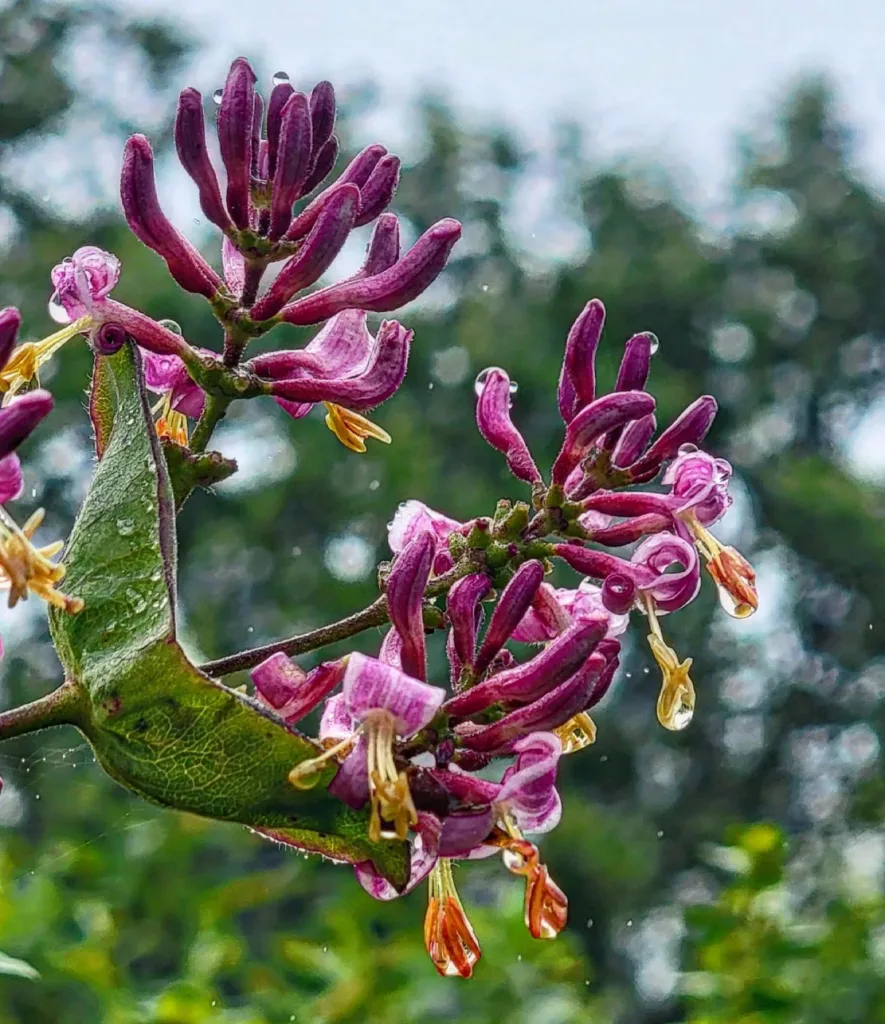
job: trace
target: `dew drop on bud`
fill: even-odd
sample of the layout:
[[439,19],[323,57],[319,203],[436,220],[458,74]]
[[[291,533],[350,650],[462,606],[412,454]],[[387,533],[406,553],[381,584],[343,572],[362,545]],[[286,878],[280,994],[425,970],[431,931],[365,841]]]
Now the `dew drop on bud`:
[[681,456],[685,456],[694,454],[698,452],[698,448],[695,444],[687,443],[682,445],[678,449],[678,454]]
[[505,849],[502,854],[502,860],[505,866],[509,871],[518,873],[525,867],[525,858],[518,852],[513,850]]
[[660,342],[657,336],[653,334],[650,334],[650,354],[655,355],[658,351],[660,347]]
[[290,76],[284,71],[278,71],[273,75],[272,80],[273,85],[276,86],[290,82]]
[[670,727],[672,731],[680,731],[686,728],[692,720],[694,712],[693,707],[688,704],[681,704],[678,708],[674,710],[670,723]]
[[57,291],[52,294],[48,304],[48,311],[51,319],[55,322],[61,324],[66,324],[70,323],[72,319],[62,304]]
[[519,385],[515,380],[511,380],[509,386],[509,392],[511,396],[518,393]]
[[223,94],[223,88],[219,88],[214,91],[213,96],[213,101],[216,105],[220,105],[222,100]]
[[181,326],[175,321],[171,319],[162,319],[157,322],[163,327],[172,333],[181,336],[183,333]]
[[[478,374],[475,380],[474,389],[477,396],[481,396],[491,373],[495,371],[505,373],[500,367],[487,367]],[[513,395],[517,393],[518,389],[518,383],[514,381],[510,381],[510,394]]]
[[749,617],[754,614],[755,609],[750,604],[738,600],[723,586],[717,583],[718,598],[721,606],[726,613],[731,617],[737,619],[744,619]]

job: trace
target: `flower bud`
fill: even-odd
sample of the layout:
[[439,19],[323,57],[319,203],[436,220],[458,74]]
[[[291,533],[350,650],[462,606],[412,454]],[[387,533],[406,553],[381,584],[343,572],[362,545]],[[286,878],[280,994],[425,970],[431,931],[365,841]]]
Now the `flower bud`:
[[424,531],[414,538],[396,558],[387,583],[387,596],[390,619],[402,642],[400,657],[402,671],[413,678],[427,680],[426,647],[422,615],[423,595],[430,575],[436,543],[432,532]]
[[217,119],[217,130],[221,155],[227,174],[227,208],[236,227],[243,230],[250,226],[250,184],[252,137],[254,116],[255,74],[248,62],[243,58],[237,58],[232,64],[223,92]]
[[304,94],[295,92],[289,98],[281,114],[279,142],[275,172],[273,178],[269,237],[273,240],[281,238],[290,225],[292,218],[292,207],[301,194],[301,188],[308,175],[310,168],[312,145],[311,113],[308,99]]
[[477,674],[482,673],[490,664],[492,660],[510,638],[530,606],[535,595],[543,580],[544,574],[543,564],[536,560],[524,562],[516,571],[504,589],[491,617],[483,642],[474,662],[474,669]]
[[595,399],[595,355],[602,333],[605,317],[605,310],[601,300],[593,299],[587,305],[572,327],[567,338],[564,359],[560,377],[558,396],[560,414],[567,425],[580,410]]
[[401,162],[396,156],[387,155],[379,161],[365,184],[360,189],[360,211],[356,226],[362,226],[375,220],[391,202],[399,181]]
[[180,162],[197,186],[201,208],[209,221],[224,231],[232,230],[233,226],[224,205],[216,173],[209,156],[206,144],[205,125],[201,94],[193,88],[187,88],[180,94],[174,132],[176,148]]
[[478,398],[476,415],[479,431],[492,447],[505,454],[508,466],[517,478],[530,483],[541,481],[541,475],[521,434],[514,425],[510,417],[511,397],[511,382],[506,372],[498,368],[491,368],[485,372],[485,378]]

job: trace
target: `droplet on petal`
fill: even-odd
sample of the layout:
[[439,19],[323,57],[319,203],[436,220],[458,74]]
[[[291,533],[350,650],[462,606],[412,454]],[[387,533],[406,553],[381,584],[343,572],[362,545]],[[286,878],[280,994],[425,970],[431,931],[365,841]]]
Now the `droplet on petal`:
[[649,334],[650,340],[650,354],[655,355],[659,350],[660,346],[660,342],[657,336],[651,333]]
[[175,321],[171,319],[162,319],[157,322],[163,327],[172,333],[181,336],[183,333],[181,326]]
[[278,71],[273,75],[272,80],[273,85],[276,86],[290,82],[290,75],[284,71]]
[[48,304],[48,311],[51,319],[55,322],[61,324],[67,324],[71,322],[72,318],[65,309],[59,298],[57,291],[52,294]]
[[213,101],[216,105],[220,105],[222,101],[223,95],[223,88],[219,88],[214,91],[213,96]]

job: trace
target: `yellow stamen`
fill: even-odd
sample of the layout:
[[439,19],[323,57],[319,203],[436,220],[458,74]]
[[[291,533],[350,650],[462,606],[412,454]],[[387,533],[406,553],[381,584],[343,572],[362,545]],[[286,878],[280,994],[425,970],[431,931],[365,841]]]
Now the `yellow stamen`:
[[357,413],[336,404],[328,402],[324,402],[327,412],[325,422],[327,426],[344,446],[353,451],[363,454],[366,450],[365,439],[373,438],[390,445],[392,438],[388,433],[365,417]]
[[559,738],[562,744],[562,754],[569,754],[576,752],[595,742],[597,730],[595,724],[586,712],[581,712],[563,725],[553,731]]
[[51,335],[39,341],[20,344],[12,352],[9,359],[0,372],[0,393],[4,393],[4,404],[15,395],[25,389],[36,379],[39,384],[39,369],[68,341],[77,335],[86,331],[93,323],[91,315],[77,320]]
[[435,865],[429,877],[429,901],[424,923],[425,946],[439,975],[469,978],[472,974],[474,965],[480,959],[481,951],[476,936],[465,913],[454,884],[450,859],[442,858]]
[[187,418],[184,414],[173,409],[171,405],[171,392],[167,392],[162,403],[162,412],[156,423],[156,433],[161,438],[167,438],[182,447],[187,447],[189,439],[188,424]]
[[291,769],[288,775],[288,780],[296,789],[311,789],[319,782],[323,769],[327,763],[341,753],[349,750],[355,741],[359,731],[359,730],[325,750],[323,754],[300,762]]
[[31,543],[31,539],[43,520],[44,510],[37,510],[20,529],[4,510],[0,506],[0,586],[9,589],[8,607],[13,607],[21,600],[26,600],[30,591],[50,604],[72,614],[79,612],[84,607],[81,599],[68,596],[55,589],[65,574],[65,567],[59,563],[51,563],[50,558],[61,550],[63,544],[58,542],[38,548]]
[[758,597],[755,585],[755,571],[743,556],[733,548],[722,545],[708,530],[699,523],[692,509],[680,516],[695,536],[696,546],[707,562],[707,569],[716,584],[721,605],[728,614],[735,618],[747,618],[758,609]]
[[[417,812],[411,796],[406,774],[397,769],[393,755],[396,719],[386,710],[377,709],[363,723],[367,741],[367,759],[371,810],[368,832],[369,840],[376,842],[383,838],[405,840],[408,834],[409,827],[418,824]],[[382,830],[382,820],[394,824],[393,832]]]
[[663,674],[663,680],[657,703],[657,716],[661,725],[668,730],[677,731],[684,729],[691,721],[695,705],[695,691],[693,683],[688,674],[692,664],[692,659],[686,659],[681,662],[673,649],[665,643],[654,607],[653,599],[646,594],[645,601],[651,632],[647,637],[652,654]]

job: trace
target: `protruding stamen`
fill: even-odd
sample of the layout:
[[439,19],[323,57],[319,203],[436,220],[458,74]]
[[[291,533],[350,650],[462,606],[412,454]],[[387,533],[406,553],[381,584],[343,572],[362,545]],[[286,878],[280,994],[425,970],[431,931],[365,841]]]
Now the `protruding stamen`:
[[319,782],[323,768],[331,759],[336,759],[339,754],[350,749],[359,734],[359,729],[351,735],[325,750],[322,754],[314,758],[305,759],[294,766],[288,774],[288,780],[296,789],[311,789]]
[[92,323],[92,316],[87,316],[79,319],[40,341],[23,343],[13,350],[7,363],[0,371],[0,393],[4,393],[4,404],[21,391],[26,390],[31,382],[38,379],[39,369],[68,341],[80,333],[87,331]]
[[443,976],[457,976],[468,978],[472,975],[473,967],[482,954],[475,934],[465,913],[454,884],[450,859],[442,858],[434,866],[429,879],[429,901],[424,923],[424,934],[425,946],[438,973]]
[[[405,773],[398,770],[393,757],[393,745],[395,738],[395,719],[388,711],[376,710],[364,723],[367,740],[367,758],[371,811],[368,833],[370,840],[376,842],[383,838],[406,839],[410,827],[418,823],[417,812],[412,799]],[[384,821],[394,824],[393,832],[383,831],[381,826]]]
[[697,548],[706,559],[708,571],[716,584],[721,605],[728,614],[735,618],[747,618],[758,609],[758,596],[755,584],[756,574],[749,562],[735,549],[721,544],[697,519],[691,510],[681,517],[694,535]]
[[597,729],[594,722],[586,712],[581,712],[563,725],[553,731],[559,738],[562,744],[562,754],[568,754],[576,752],[595,742]]
[[663,679],[657,703],[657,717],[662,726],[671,731],[679,731],[687,727],[692,718],[695,704],[695,691],[693,683],[688,674],[692,664],[692,659],[686,659],[681,662],[673,649],[665,642],[655,610],[653,599],[646,594],[645,603],[651,631],[647,638],[652,653],[662,673]]
[[62,541],[38,548],[31,543],[31,539],[42,522],[45,514],[43,509],[36,510],[20,529],[4,509],[0,508],[0,585],[9,588],[9,607],[13,607],[21,600],[26,600],[31,591],[53,606],[73,614],[83,609],[83,603],[81,599],[68,596],[54,589],[65,575],[65,566],[49,560],[63,548]]
[[353,411],[331,402],[324,402],[327,412],[325,423],[343,445],[353,451],[363,454],[366,450],[365,439],[373,438],[390,445],[392,438],[388,433],[365,417]]
[[167,392],[162,403],[162,412],[156,423],[156,430],[158,437],[168,439],[182,447],[187,447],[189,442],[188,421],[186,415],[172,408],[171,403],[171,392]]
[[497,837],[488,841],[503,848],[502,859],[509,872],[526,877],[525,900],[525,921],[531,935],[537,939],[553,939],[566,925],[568,913],[568,899],[552,879],[546,866],[540,860],[539,852],[536,846],[523,838],[512,820],[506,815],[501,823],[505,830]]

